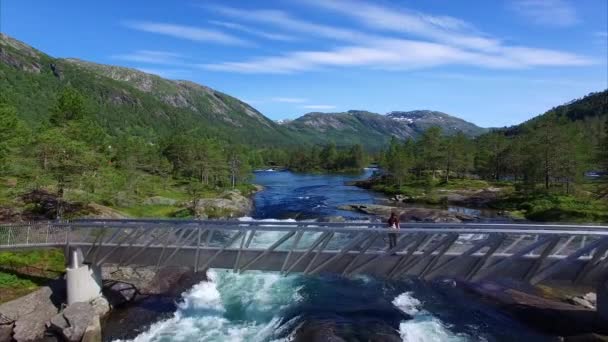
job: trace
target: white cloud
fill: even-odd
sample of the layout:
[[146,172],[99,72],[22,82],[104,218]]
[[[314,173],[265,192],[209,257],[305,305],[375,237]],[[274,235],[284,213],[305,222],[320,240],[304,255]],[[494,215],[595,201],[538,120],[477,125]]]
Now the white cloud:
[[223,15],[239,19],[261,23],[274,25],[286,30],[304,33],[309,35],[318,36],[333,40],[360,41],[368,41],[380,38],[380,37],[348,29],[339,28],[331,26],[313,23],[295,18],[283,11],[277,10],[244,10],[235,8],[219,6],[207,7]]
[[291,36],[278,33],[267,32],[262,30],[255,29],[247,26],[236,23],[223,21],[211,20],[210,19],[209,23],[219,26],[234,30],[240,31],[249,34],[261,37],[266,39],[278,41],[285,41],[287,42],[296,40],[296,38]]
[[136,62],[155,64],[180,64],[180,58],[182,57],[180,54],[171,52],[164,51],[146,50],[138,50],[131,53],[125,54],[113,55],[112,58],[129,61]]
[[462,20],[447,16],[434,16],[401,9],[384,7],[355,0],[310,0],[305,3],[329,10],[358,19],[365,25],[371,28],[404,34],[409,34],[442,42],[446,44],[486,51],[495,50],[500,44],[499,40],[480,35],[472,25]]
[[125,25],[130,28],[141,31],[165,35],[177,38],[201,42],[212,42],[221,44],[243,46],[249,46],[254,45],[250,42],[220,31],[176,24],[155,22],[136,21],[134,22],[126,22]]
[[571,54],[548,50],[519,47],[502,48],[501,54],[489,54],[469,51],[455,47],[437,43],[398,39],[388,39],[376,43],[374,46],[364,46],[352,45],[324,51],[302,51],[276,56],[257,58],[241,62],[228,62],[200,65],[203,69],[244,73],[291,73],[328,67],[366,67],[380,69],[404,69],[408,70],[425,68],[444,65],[468,65],[480,67],[505,69],[524,68],[540,66],[573,65],[586,65],[594,62],[586,58]]
[[547,26],[554,26],[565,27],[577,24],[579,20],[576,10],[572,5],[565,0],[514,0],[510,6],[515,12],[537,24]]
[[275,97],[270,100],[274,102],[291,103],[302,103],[307,102],[307,99],[303,98],[283,97]]
[[576,54],[554,50],[520,46],[505,45],[501,40],[482,34],[471,24],[457,18],[446,16],[435,16],[403,9],[384,7],[356,0],[306,0],[303,4],[314,6],[356,19],[364,26],[377,30],[388,31],[392,35],[416,36],[420,40],[365,33],[360,31],[317,24],[297,19],[282,11],[272,10],[244,10],[227,7],[210,7],[217,12],[228,16],[279,27],[283,30],[303,32],[329,39],[347,42],[349,44],[326,50],[311,50],[290,52],[272,56],[262,56],[241,61],[229,61],[199,65],[205,69],[210,70],[247,73],[291,73],[328,67],[346,67],[351,66],[384,69],[416,69],[444,65],[467,65],[490,68],[527,68],[541,66],[574,66],[594,64],[593,60]]
[[334,109],[337,107],[333,105],[306,105],[301,108],[316,110],[327,110]]

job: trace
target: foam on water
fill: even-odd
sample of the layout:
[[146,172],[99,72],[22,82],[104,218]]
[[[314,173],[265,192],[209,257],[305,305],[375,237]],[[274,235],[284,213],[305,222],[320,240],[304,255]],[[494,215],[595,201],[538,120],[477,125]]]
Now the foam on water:
[[470,340],[466,336],[452,333],[446,325],[428,312],[421,308],[421,302],[417,298],[413,297],[412,292],[405,292],[396,297],[393,301],[393,305],[413,318],[400,323],[399,332],[403,342],[457,342]]
[[249,272],[245,274],[234,274],[230,272],[210,270],[208,273],[209,281],[198,284],[182,295],[183,301],[178,305],[178,309],[172,318],[154,324],[144,333],[135,338],[134,342],[163,341],[243,341],[270,341],[281,332],[282,319],[278,315],[284,307],[297,301],[300,297],[297,293],[298,289],[293,283],[294,277],[283,277],[277,274],[269,273]]

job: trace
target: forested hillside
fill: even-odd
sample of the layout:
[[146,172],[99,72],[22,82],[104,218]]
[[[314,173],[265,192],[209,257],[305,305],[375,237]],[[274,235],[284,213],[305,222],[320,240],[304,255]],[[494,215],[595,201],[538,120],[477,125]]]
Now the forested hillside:
[[55,59],[6,35],[0,35],[0,92],[18,111],[18,116],[31,126],[36,126],[48,120],[53,102],[67,85],[72,87],[83,96],[83,106],[93,120],[107,133],[113,135],[126,134],[154,139],[186,130],[199,137],[218,138],[233,143],[245,143],[259,146],[275,144],[288,145],[297,143],[294,137],[287,137],[287,131],[264,116],[249,105],[221,92],[188,81],[173,81],[132,69],[96,64],[74,59]]
[[472,139],[460,133],[450,136],[442,135],[440,128],[436,126],[425,131],[419,139],[400,141],[393,139],[380,158],[382,166],[389,172],[388,177],[376,184],[376,190],[412,196],[420,196],[425,200],[436,200],[437,192],[433,190],[435,186],[468,189],[480,186],[479,180],[487,181],[486,185],[506,186],[512,190],[507,192],[508,196],[492,204],[498,207],[525,211],[528,218],[550,220],[588,220],[608,221],[608,184],[604,175],[608,173],[608,91],[595,93],[555,108],[518,126],[495,130]]

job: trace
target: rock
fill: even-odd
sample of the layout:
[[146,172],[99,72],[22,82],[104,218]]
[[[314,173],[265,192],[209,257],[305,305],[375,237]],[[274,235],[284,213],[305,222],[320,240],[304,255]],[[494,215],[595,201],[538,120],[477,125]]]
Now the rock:
[[101,342],[102,340],[101,325],[100,321],[99,316],[95,316],[97,317],[94,317],[93,321],[86,329],[83,336],[81,341],[84,342]]
[[13,339],[19,342],[24,341],[35,341],[43,337],[46,329],[45,325],[47,321],[57,314],[59,305],[65,301],[65,284],[63,280],[59,279],[49,283],[48,285],[40,288],[32,293],[0,305],[0,317],[2,317],[0,324],[14,322],[13,333]]
[[401,222],[442,222],[457,223],[465,221],[472,221],[476,219],[476,217],[461,213],[438,209],[424,208],[402,208],[383,205],[369,204],[350,204],[348,205],[340,206],[339,209],[346,210],[357,211],[372,215],[382,216],[388,218],[393,211],[400,214]]
[[109,283],[104,285],[103,292],[104,296],[108,301],[111,307],[117,307],[122,305],[135,299],[138,293],[137,288],[132,284],[124,282],[116,281],[112,281]]
[[171,206],[176,205],[178,201],[174,199],[169,198],[160,196],[153,196],[155,197],[146,198],[148,199],[144,200],[143,204],[148,205],[166,205]]
[[17,321],[15,323],[13,330],[13,339],[18,342],[24,342],[37,341],[43,338],[45,334],[46,328],[46,323],[48,319],[45,314],[43,315],[35,311],[35,312],[29,314],[24,316]]
[[10,342],[12,339],[13,329],[14,323],[9,323],[11,324],[0,324],[0,342]]
[[[196,216],[198,217],[206,215],[210,218],[214,218],[235,217],[248,215],[251,211],[253,207],[253,204],[251,199],[242,195],[237,189],[224,192],[219,198],[209,198],[201,199],[197,202],[196,209]],[[186,203],[183,205],[190,205]]]
[[319,222],[338,223],[346,222],[346,219],[342,216],[326,216],[328,217],[323,217],[319,218]]
[[597,297],[596,293],[592,292],[589,292],[583,296],[583,298],[591,303],[595,306],[595,305],[597,302]]
[[484,301],[506,312],[527,325],[551,335],[566,336],[574,336],[595,333],[606,334],[608,330],[608,325],[597,323],[595,310],[576,305],[572,305],[557,300],[544,298],[540,296],[511,288],[492,282],[483,282],[481,283],[471,283],[463,284],[467,290],[472,291],[482,297]]
[[52,318],[49,324],[49,328],[57,333],[68,342],[77,342],[81,341],[88,327],[93,324],[95,319],[99,319],[92,305],[84,302],[77,302],[65,308],[63,311]]
[[593,304],[589,301],[582,297],[571,297],[573,298],[569,298],[568,301],[571,305],[572,304],[584,307],[590,309],[595,309],[595,305]]
[[91,213],[85,217],[89,218],[93,218],[114,219],[120,219],[127,218],[129,216],[119,211],[106,206],[101,205],[96,203],[91,203],[86,207]]
[[103,296],[99,296],[90,302],[91,306],[92,306],[94,311],[97,316],[102,317],[109,313],[110,311],[110,305],[108,300]]

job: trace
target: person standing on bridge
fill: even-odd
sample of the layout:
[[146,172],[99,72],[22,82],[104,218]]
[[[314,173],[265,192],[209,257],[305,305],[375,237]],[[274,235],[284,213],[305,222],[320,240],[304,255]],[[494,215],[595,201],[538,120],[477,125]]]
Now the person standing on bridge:
[[388,227],[390,231],[388,235],[389,239],[389,249],[396,247],[397,243],[397,232],[400,228],[400,224],[398,215],[394,212],[392,212],[390,217],[388,220]]

